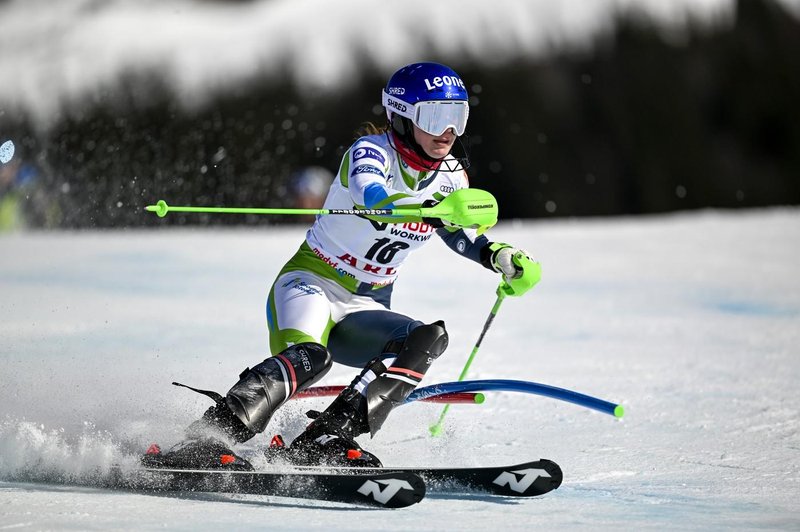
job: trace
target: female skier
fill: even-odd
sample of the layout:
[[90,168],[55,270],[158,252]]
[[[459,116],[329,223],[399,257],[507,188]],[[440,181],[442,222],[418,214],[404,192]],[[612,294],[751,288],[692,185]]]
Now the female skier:
[[[297,252],[281,270],[268,296],[267,318],[272,356],[241,374],[238,382],[188,430],[189,439],[166,453],[150,457],[150,463],[175,467],[241,467],[248,464],[229,450],[226,441],[243,442],[265,430],[273,413],[294,394],[318,381],[329,370],[333,361],[364,369],[326,409],[286,448],[279,437],[273,439],[273,452],[295,463],[364,466],[381,466],[379,459],[362,449],[354,438],[368,432],[374,437],[395,405],[401,404],[417,386],[432,363],[446,349],[449,339],[442,320],[428,325],[389,310],[393,284],[405,259],[437,233],[453,251],[503,275],[508,295],[521,296],[539,281],[539,265],[513,246],[489,240],[472,229],[451,226],[439,219],[398,220],[349,216],[318,216]],[[459,141],[460,157],[451,152],[465,131],[469,111],[466,85],[454,71],[444,65],[427,62],[407,65],[392,75],[381,95],[389,125],[357,140],[346,153],[325,201],[325,209],[386,209],[435,205],[454,191],[469,187],[465,170],[469,163]]]

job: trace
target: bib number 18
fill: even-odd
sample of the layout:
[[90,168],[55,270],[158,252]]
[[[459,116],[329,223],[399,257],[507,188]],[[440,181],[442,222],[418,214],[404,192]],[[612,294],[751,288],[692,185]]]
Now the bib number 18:
[[365,258],[370,261],[374,260],[380,264],[389,264],[397,253],[402,250],[411,247],[408,243],[400,241],[393,241],[389,238],[383,237],[385,238],[376,239],[376,243],[367,251]]

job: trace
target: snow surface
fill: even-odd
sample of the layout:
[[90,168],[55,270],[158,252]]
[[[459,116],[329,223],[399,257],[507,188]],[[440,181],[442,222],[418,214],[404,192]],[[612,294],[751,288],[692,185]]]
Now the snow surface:
[[[451,407],[444,438],[433,439],[426,432],[442,407],[419,403],[398,408],[374,440],[361,439],[389,465],[502,464],[547,457],[561,464],[566,479],[560,489],[537,499],[520,500],[470,495],[430,495],[415,507],[392,511],[270,497],[205,494],[146,495],[53,483],[56,479],[79,480],[118,461],[129,462],[153,440],[169,445],[209,403],[204,397],[169,385],[172,380],[225,392],[242,368],[259,362],[268,352],[263,303],[272,279],[303,238],[301,227],[0,234],[0,529],[117,530],[301,530],[680,529],[800,529],[800,421],[797,390],[800,379],[800,209],[775,209],[739,212],[708,211],[652,217],[507,223],[492,230],[491,237],[523,246],[543,262],[543,282],[525,297],[506,299],[476,359],[470,377],[524,379],[567,388],[625,404],[627,414],[622,420],[551,399],[507,393],[489,393],[485,404]],[[452,344],[422,383],[456,380],[493,303],[497,279],[477,265],[458,259],[438,241],[419,252],[405,269],[395,289],[395,309],[427,321],[446,320]],[[290,402],[275,418],[270,428],[292,438],[304,425],[303,410],[325,406],[324,398]],[[336,367],[323,383],[346,383],[353,375],[352,369]]]

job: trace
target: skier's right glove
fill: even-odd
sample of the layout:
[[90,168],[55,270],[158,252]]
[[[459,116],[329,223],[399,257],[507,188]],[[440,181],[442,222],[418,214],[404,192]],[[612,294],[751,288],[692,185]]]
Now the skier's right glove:
[[[423,217],[422,220],[425,223],[435,228],[441,228],[445,226],[445,224],[442,219],[438,218],[430,217]],[[423,202],[421,206],[423,208],[431,208],[437,205],[439,202],[432,199],[428,199]]]
[[538,283],[541,277],[541,265],[529,257],[527,253],[508,244],[497,242],[490,242],[481,251],[483,265],[501,274],[504,282],[501,288],[506,295],[515,296],[521,296]]

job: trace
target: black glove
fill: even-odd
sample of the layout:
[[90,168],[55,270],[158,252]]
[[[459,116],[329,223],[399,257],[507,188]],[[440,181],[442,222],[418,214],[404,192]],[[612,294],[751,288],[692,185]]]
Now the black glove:
[[[438,218],[434,218],[422,217],[422,221],[427,224],[435,228],[441,228],[445,226],[442,220]],[[428,199],[423,202],[421,206],[423,208],[431,208],[440,203],[432,199]]]

